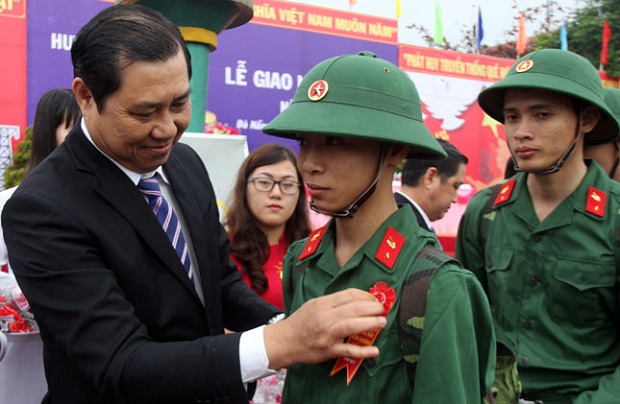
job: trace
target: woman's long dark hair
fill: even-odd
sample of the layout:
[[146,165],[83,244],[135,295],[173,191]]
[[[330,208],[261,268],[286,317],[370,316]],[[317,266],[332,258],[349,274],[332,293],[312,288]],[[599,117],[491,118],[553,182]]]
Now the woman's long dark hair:
[[256,168],[277,163],[288,160],[296,167],[297,179],[302,185],[294,212],[285,225],[285,235],[288,246],[295,241],[307,237],[311,229],[308,214],[308,203],[302,178],[297,166],[297,161],[295,155],[288,147],[273,143],[267,143],[253,150],[240,167],[233,191],[232,202],[227,213],[226,223],[231,241],[231,253],[241,264],[241,275],[243,276],[247,273],[251,281],[252,288],[260,294],[265,293],[269,285],[263,269],[269,255],[270,247],[266,236],[258,226],[256,220],[252,214],[247,202],[247,181],[249,176]]
[[40,99],[37,105],[34,122],[32,129],[32,148],[26,168],[25,177],[54,150],[58,147],[56,136],[56,131],[59,125],[64,124],[66,128],[71,128],[77,121],[81,115],[81,111],[74,95],[70,89],[54,89],[45,93]]

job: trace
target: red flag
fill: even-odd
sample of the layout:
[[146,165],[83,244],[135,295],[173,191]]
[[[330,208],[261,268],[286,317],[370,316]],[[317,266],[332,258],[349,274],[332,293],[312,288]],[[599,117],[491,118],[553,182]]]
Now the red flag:
[[519,20],[518,33],[516,45],[516,50],[519,55],[524,53],[528,42],[528,39],[525,27],[525,20],[524,13],[520,11],[519,16]]
[[608,62],[608,43],[611,37],[612,32],[607,20],[605,20],[603,24],[602,43],[602,48],[601,50],[600,63],[605,66]]

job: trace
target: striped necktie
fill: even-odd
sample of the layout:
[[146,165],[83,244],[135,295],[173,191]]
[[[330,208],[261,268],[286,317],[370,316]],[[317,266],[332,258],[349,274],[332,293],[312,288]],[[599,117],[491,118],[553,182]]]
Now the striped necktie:
[[187,246],[180,223],[174,211],[163,196],[157,178],[157,173],[151,177],[141,179],[138,184],[140,191],[147,197],[149,204],[178,255],[187,272],[189,278],[194,284],[193,269],[190,260]]

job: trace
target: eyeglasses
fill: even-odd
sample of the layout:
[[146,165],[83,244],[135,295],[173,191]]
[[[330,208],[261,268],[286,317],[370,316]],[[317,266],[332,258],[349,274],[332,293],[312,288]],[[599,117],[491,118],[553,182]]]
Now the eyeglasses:
[[262,192],[270,192],[274,187],[277,183],[281,191],[285,194],[294,195],[298,193],[302,185],[299,182],[290,180],[282,180],[278,181],[268,178],[251,178],[246,182],[252,182],[256,190]]

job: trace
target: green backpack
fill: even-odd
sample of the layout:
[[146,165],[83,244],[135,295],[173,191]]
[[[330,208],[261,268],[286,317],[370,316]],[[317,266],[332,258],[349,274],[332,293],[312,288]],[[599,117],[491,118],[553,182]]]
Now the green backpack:
[[402,287],[401,300],[397,315],[397,321],[401,348],[410,381],[414,385],[417,364],[421,348],[421,341],[423,329],[423,323],[417,319],[425,317],[429,291],[433,277],[439,268],[447,263],[459,263],[435,246],[424,246],[416,256]]
[[[423,329],[423,322],[417,320],[425,316],[431,281],[439,268],[448,263],[453,263],[460,266],[459,262],[441,250],[433,246],[425,246],[416,256],[410,269],[410,273],[403,284],[401,301],[397,316],[397,321],[402,352],[410,381],[413,385],[415,381],[416,368],[421,348],[421,340]],[[516,361],[509,349],[500,343],[497,348],[496,382],[499,378],[506,385],[510,385],[516,381]],[[484,398],[484,402],[490,404],[499,404],[503,402],[496,400],[498,388],[492,388]]]

